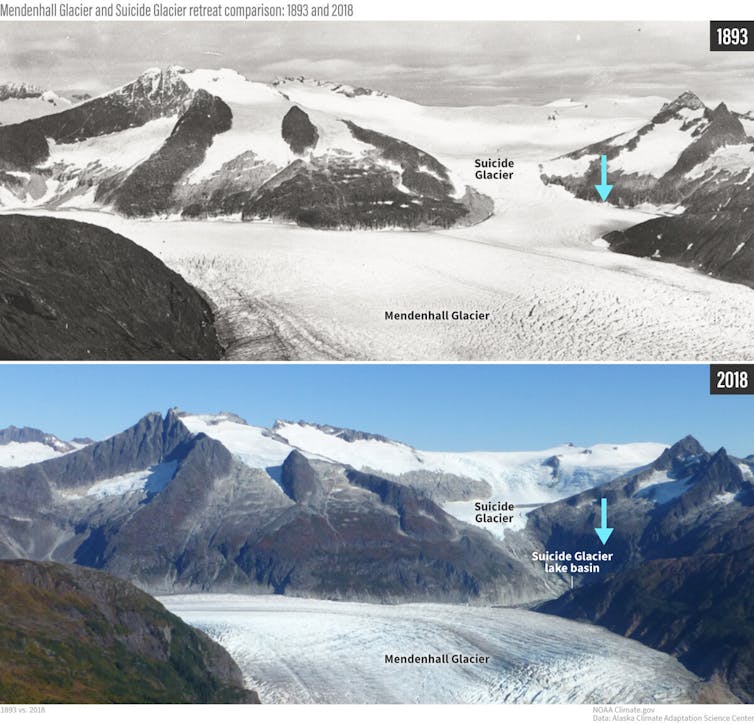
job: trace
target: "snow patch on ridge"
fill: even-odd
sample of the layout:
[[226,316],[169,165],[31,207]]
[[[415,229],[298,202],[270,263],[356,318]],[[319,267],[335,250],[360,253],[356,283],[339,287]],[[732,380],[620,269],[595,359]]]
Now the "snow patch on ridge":
[[688,490],[688,484],[690,477],[675,479],[668,477],[667,471],[657,471],[646,479],[642,481],[635,496],[651,500],[657,504],[664,504],[681,496]]
[[122,475],[98,481],[93,484],[84,492],[63,492],[64,497],[74,499],[85,497],[104,498],[112,496],[120,496],[142,490],[149,494],[155,494],[163,490],[174,476],[178,466],[177,460],[158,464],[144,470],[132,472]]

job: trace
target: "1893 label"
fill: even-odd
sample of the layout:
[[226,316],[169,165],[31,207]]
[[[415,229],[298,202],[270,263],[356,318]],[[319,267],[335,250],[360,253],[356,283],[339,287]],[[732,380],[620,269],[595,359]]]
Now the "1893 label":
[[710,21],[710,51],[747,51],[754,50],[754,21],[727,21]]

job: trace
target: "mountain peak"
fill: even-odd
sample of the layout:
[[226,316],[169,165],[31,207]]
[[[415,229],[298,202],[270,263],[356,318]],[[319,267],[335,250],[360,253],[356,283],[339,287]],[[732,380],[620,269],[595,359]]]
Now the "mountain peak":
[[706,106],[697,95],[690,91],[685,91],[672,101],[664,104],[658,113],[652,120],[653,123],[663,123],[684,109],[691,110],[704,110]]
[[730,111],[727,106],[724,102],[721,102],[713,109],[711,114],[713,119],[721,117],[726,117],[731,115]]
[[225,422],[232,422],[241,425],[249,426],[249,422],[245,419],[235,413],[227,411],[221,411],[211,414],[196,414],[189,412],[182,411],[177,408],[170,408],[178,418],[195,418],[201,420],[209,425],[216,425]]
[[285,428],[295,426],[312,429],[329,436],[339,438],[347,442],[363,441],[370,440],[385,443],[392,443],[396,442],[382,435],[362,431],[323,424],[312,423],[302,420],[296,422],[284,420],[276,420],[272,430],[277,433],[284,432]]
[[40,98],[46,92],[41,87],[23,82],[9,82],[5,83],[0,83],[0,101],[12,99],[20,100],[30,98]]
[[696,438],[689,433],[670,448],[675,454],[685,453],[691,455],[697,455],[705,453],[706,451]]
[[301,75],[293,76],[278,76],[272,82],[272,86],[277,87],[294,84],[327,90],[350,98],[354,98],[360,96],[369,96],[387,98],[387,94],[368,88],[330,81],[319,80]]
[[705,105],[695,93],[687,90],[682,93],[675,99],[668,104],[665,104],[664,108],[677,110],[684,108],[695,110],[703,109]]
[[665,449],[661,455],[655,461],[652,466],[657,470],[669,470],[679,463],[685,463],[695,457],[706,454],[706,450],[703,447],[690,433],[670,447]]
[[65,452],[75,449],[70,444],[63,441],[54,435],[45,432],[36,428],[24,427],[19,428],[12,425],[4,429],[0,430],[0,445],[6,445],[12,443],[29,443],[33,442],[40,443],[49,447],[58,452]]
[[148,68],[144,71],[132,82],[115,92],[128,95],[134,103],[148,99],[153,101],[158,100],[162,102],[166,99],[175,97],[185,100],[191,93],[182,76],[189,72],[180,66],[171,65],[164,70],[156,66]]

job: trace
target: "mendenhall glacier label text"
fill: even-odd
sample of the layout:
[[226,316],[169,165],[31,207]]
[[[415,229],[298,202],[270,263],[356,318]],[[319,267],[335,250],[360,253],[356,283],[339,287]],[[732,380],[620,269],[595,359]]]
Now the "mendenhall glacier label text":
[[490,313],[477,310],[472,311],[458,310],[413,311],[403,312],[385,310],[385,321],[482,321],[490,319]]
[[434,654],[419,655],[415,654],[405,655],[384,654],[384,663],[389,664],[484,664],[489,663],[490,656],[476,654],[468,655],[458,653],[452,654]]

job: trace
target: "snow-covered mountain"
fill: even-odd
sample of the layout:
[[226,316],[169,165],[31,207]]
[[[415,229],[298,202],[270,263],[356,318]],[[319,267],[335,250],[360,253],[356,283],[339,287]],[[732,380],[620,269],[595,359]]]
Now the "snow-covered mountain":
[[51,90],[47,90],[35,85],[22,82],[0,83],[0,125],[12,124],[64,110],[72,105],[72,101]]
[[[0,531],[0,554],[81,563],[103,568],[157,591],[191,589],[197,585],[232,591],[238,587],[371,600],[479,600],[509,602],[548,597],[550,582],[533,575],[527,566],[503,548],[505,526],[497,526],[493,536],[471,516],[474,500],[541,503],[599,483],[646,460],[658,446],[596,446],[590,450],[565,447],[537,453],[425,453],[382,436],[323,425],[278,421],[272,429],[252,426],[233,414],[193,415],[172,410],[164,417],[154,412],[120,434],[59,458],[0,472],[0,504],[7,513]],[[525,516],[518,514],[516,529],[525,525]],[[169,564],[159,551],[171,551]]]
[[748,230],[754,217],[754,141],[750,135],[754,126],[750,116],[731,111],[723,102],[711,110],[693,93],[686,91],[670,103],[666,103],[650,122],[637,129],[582,148],[540,165],[544,183],[561,185],[580,198],[597,201],[594,185],[600,183],[601,156],[607,156],[608,182],[614,186],[607,202],[622,206],[633,206],[647,202],[656,205],[672,205],[673,213],[604,236],[613,251],[680,264],[728,280],[754,285],[754,246],[750,242]]
[[104,570],[160,592],[203,590],[288,593],[293,595],[379,601],[418,600],[515,602],[523,595],[545,598],[549,587],[503,551],[497,541],[484,531],[454,519],[427,497],[404,485],[336,463],[307,458],[293,449],[278,467],[252,468],[207,434],[193,434],[173,410],[164,417],[154,412],[120,434],[63,457],[0,472],[0,557],[15,557],[79,563]]
[[680,203],[695,185],[694,181],[710,173],[732,170],[737,157],[740,164],[749,161],[749,147],[743,149],[749,139],[739,114],[732,112],[722,103],[710,110],[695,94],[687,91],[671,102],[665,104],[650,122],[636,129],[590,145],[557,158],[541,165],[544,182],[561,184],[581,198],[594,199],[594,184],[600,183],[601,155],[607,156],[609,180],[614,187],[608,202],[620,205],[634,205],[646,201],[656,203]]
[[218,440],[249,466],[266,468],[279,466],[294,448],[307,457],[340,463],[365,472],[375,472],[418,489],[443,505],[461,501],[466,505],[453,505],[452,514],[464,517],[464,513],[471,511],[476,500],[493,498],[519,504],[542,504],[603,483],[649,462],[662,453],[666,446],[660,443],[600,444],[584,447],[567,444],[539,451],[511,452],[441,452],[417,450],[409,445],[378,435],[313,423],[278,420],[271,429],[251,426],[233,414],[205,415],[187,415],[179,412],[182,421],[194,434],[203,433]]
[[[107,208],[128,216],[181,215],[185,217],[238,216],[246,220],[275,219],[324,228],[383,227],[422,228],[474,224],[492,214],[492,201],[457,180],[434,156],[400,139],[375,130],[361,119],[351,120],[347,107],[327,112],[290,99],[288,86],[254,82],[229,69],[192,71],[172,65],[166,69],[150,68],[133,82],[60,113],[0,129],[0,204],[7,207],[58,207]],[[363,99],[378,98],[394,107],[404,101],[327,83],[324,91],[356,106]]]
[[46,433],[35,428],[11,426],[0,431],[0,468],[9,468],[22,467],[26,465],[61,456],[82,448],[92,441],[77,439],[70,442],[61,440],[54,435]]

